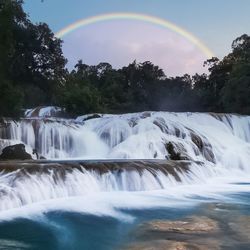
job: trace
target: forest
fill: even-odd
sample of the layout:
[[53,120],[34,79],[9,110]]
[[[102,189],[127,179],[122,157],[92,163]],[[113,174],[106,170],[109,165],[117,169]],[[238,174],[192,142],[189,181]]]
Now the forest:
[[128,65],[116,70],[108,62],[102,62],[97,65],[87,65],[81,60],[77,61],[73,70],[66,69],[67,60],[62,53],[62,45],[63,41],[57,38],[46,23],[32,23],[23,9],[23,0],[0,0],[0,117],[19,117],[24,109],[38,106],[53,105],[65,108],[70,115],[78,115],[95,112],[108,113],[116,113],[135,112],[149,110],[157,111],[194,112],[221,112],[245,114],[250,114],[250,35],[244,34],[232,41],[232,51],[221,60],[215,57],[204,62],[204,66],[208,69],[208,74],[196,74],[192,76],[186,74],[182,76],[170,77],[161,68],[149,61],[140,63],[135,60]]

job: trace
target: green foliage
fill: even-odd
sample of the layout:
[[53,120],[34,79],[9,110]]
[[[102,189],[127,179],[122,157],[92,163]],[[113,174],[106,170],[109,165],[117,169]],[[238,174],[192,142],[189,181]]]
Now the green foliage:
[[211,98],[212,107],[212,111],[228,112],[246,114],[250,114],[250,103],[249,99],[250,89],[250,78],[249,80],[250,72],[250,37],[247,35],[243,35],[232,42],[232,52],[228,55],[221,61],[217,60],[215,62],[209,69],[211,73],[207,82],[211,90],[212,90],[210,94]]
[[[55,95],[55,89],[57,89],[57,85],[62,84],[66,74],[65,67],[66,61],[62,54],[61,45],[61,40],[57,39],[46,24],[41,23],[36,25],[31,23],[26,14],[22,8],[23,0],[0,0],[0,72],[1,92],[7,91],[6,89],[14,89],[13,96],[22,96],[24,97],[11,100],[11,103],[17,105],[10,105],[6,102],[6,98],[0,100],[0,106],[9,106],[9,114],[18,113],[15,107],[30,107],[38,105],[52,103]],[[0,111],[0,115],[6,115],[6,114]],[[6,84],[11,86],[6,88]],[[16,95],[18,90],[20,93]]]
[[12,82],[2,81],[0,84],[0,112],[1,116],[11,117],[18,118],[19,114],[20,116],[23,100],[23,95],[21,90],[15,87],[10,83]]
[[109,63],[103,62],[94,66],[86,65],[80,60],[72,71],[68,72],[65,68],[67,62],[62,53],[62,41],[56,38],[46,23],[33,24],[22,9],[23,0],[0,0],[0,116],[18,116],[21,109],[31,107],[43,105],[59,105],[66,108],[73,115],[78,115],[95,112],[107,112],[111,113],[134,112],[146,110],[178,111],[225,112],[232,112],[250,114],[250,37],[245,34],[233,41],[231,52],[221,60],[215,57],[208,60],[203,64],[208,68],[208,74],[190,76],[188,75],[173,77],[167,77],[159,67],[148,61],[141,63],[133,62],[127,66],[120,69],[113,69]]
[[58,104],[63,107],[65,107],[68,112],[72,114],[77,115],[94,112],[101,111],[99,97],[100,96],[95,86],[91,82],[95,77],[96,70],[92,67],[90,67],[82,63],[82,61],[79,61],[75,68],[77,69],[73,71],[66,77],[65,83],[61,87],[59,91],[61,95],[58,95]]
[[250,114],[250,65],[249,63],[247,64],[240,64],[234,67],[229,80],[223,89],[222,98],[224,106],[226,112],[232,112],[244,114]]

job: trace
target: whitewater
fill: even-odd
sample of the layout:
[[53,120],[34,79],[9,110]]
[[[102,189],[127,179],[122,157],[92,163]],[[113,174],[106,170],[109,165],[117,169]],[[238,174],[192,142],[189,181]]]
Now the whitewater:
[[[128,196],[139,193],[140,196],[148,197],[149,201],[152,199],[151,195],[165,194],[165,199],[149,203],[155,206],[165,206],[171,203],[170,198],[184,200],[188,197],[197,196],[207,197],[224,193],[250,191],[249,185],[236,185],[236,183],[250,183],[250,117],[230,114],[147,112],[120,115],[98,114],[81,116],[74,119],[69,119],[54,117],[59,108],[43,108],[38,111],[30,110],[26,112],[26,116],[19,121],[6,119],[0,129],[1,141],[1,147],[21,142],[25,144],[27,151],[31,153],[35,147],[39,154],[49,160],[39,164],[45,168],[38,167],[31,171],[26,171],[27,165],[35,166],[35,163],[20,163],[17,169],[7,170],[6,164],[1,164],[0,185],[0,190],[2,198],[0,206],[1,211],[23,207],[45,201],[53,201],[64,198],[83,197],[90,194],[100,196],[100,193],[110,193],[114,195],[118,192],[127,192]],[[161,163],[172,162],[173,168],[179,167],[178,171],[174,172],[167,171],[165,166],[160,167]],[[90,169],[91,160],[102,162],[106,160],[105,171],[99,171],[104,167],[100,165]],[[171,158],[173,151],[179,158],[176,162]],[[118,161],[127,161],[126,168]],[[140,168],[131,165],[137,160]],[[70,169],[65,168],[65,162],[73,167]],[[118,163],[117,167],[111,167],[113,161]],[[57,163],[57,167],[50,167],[53,162]],[[167,148],[170,142],[173,149]],[[62,174],[59,169],[66,169]],[[183,163],[187,163],[183,169]]]
[[[192,214],[203,214],[216,217],[218,221],[222,218],[221,211],[227,214],[227,209],[221,209],[225,203],[244,214],[248,214],[250,199],[250,117],[234,114],[196,113],[148,112],[125,114],[92,114],[80,116],[73,119],[66,116],[62,109],[55,107],[28,109],[20,120],[4,119],[0,122],[0,150],[7,146],[19,143],[25,144],[26,149],[32,156],[34,160],[20,161],[0,161],[0,245],[8,249],[107,249],[120,249],[131,241],[129,233],[142,222],[154,219],[174,219]],[[239,248],[241,240],[237,238],[235,242],[221,241],[223,245],[232,244],[235,250]],[[39,159],[32,152],[35,148]],[[244,246],[249,247],[247,241]]]

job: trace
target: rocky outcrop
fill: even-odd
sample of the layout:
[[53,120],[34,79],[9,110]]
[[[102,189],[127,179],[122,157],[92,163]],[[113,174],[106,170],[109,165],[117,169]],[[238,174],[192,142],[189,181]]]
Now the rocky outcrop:
[[193,143],[197,146],[200,151],[202,151],[204,147],[203,141],[201,137],[195,133],[194,132],[190,132],[191,139]]
[[190,217],[192,218],[187,218],[183,220],[178,221],[174,221],[166,220],[168,221],[163,220],[159,220],[150,222],[143,226],[149,231],[164,232],[172,232],[185,234],[202,233],[214,232],[218,230],[218,226],[217,222],[209,218],[205,217]]
[[13,145],[5,147],[2,151],[2,154],[0,156],[0,160],[28,160],[32,159],[31,155],[27,153],[25,149],[25,145],[23,144],[15,144],[17,145]]
[[205,159],[211,162],[215,163],[215,157],[212,148],[211,144],[210,144],[206,138],[203,138],[197,134],[193,131],[191,131],[190,134],[191,139],[194,144],[195,144],[199,151],[203,155]]
[[103,117],[99,114],[92,114],[87,116],[85,116],[87,117],[83,119],[83,121],[87,121],[87,120],[100,118]]
[[169,158],[172,160],[181,160],[181,157],[180,153],[176,151],[174,145],[170,142],[168,142],[165,146],[166,149],[169,154]]
[[144,224],[140,226],[136,233],[136,236],[139,241],[131,245],[126,248],[128,250],[211,250],[209,249],[217,250],[221,249],[220,246],[220,242],[216,238],[216,236],[220,229],[219,230],[218,222],[214,220],[204,216],[194,216],[192,217],[183,219],[183,220],[174,221],[168,220],[158,220],[149,222]]
[[185,150],[183,146],[181,150],[180,147],[178,150],[177,146],[181,147],[179,146],[181,145],[176,145],[172,142],[169,142],[165,144],[165,148],[168,153],[168,156],[165,157],[167,158],[174,161],[187,160],[192,160],[186,155],[185,154]]
[[[99,161],[91,160],[79,161],[75,160],[52,162],[48,160],[41,160],[39,161],[18,162],[0,163],[0,168],[6,172],[10,172],[24,169],[26,173],[45,172],[53,172],[59,175],[65,175],[66,172],[71,172],[75,169],[82,171],[92,171],[96,172],[101,175],[108,173],[114,173],[118,174],[124,171],[130,172],[131,171],[135,171],[142,174],[144,170],[147,170],[156,177],[157,171],[161,171],[164,174],[173,176],[175,180],[180,182],[181,180],[179,175],[189,171],[189,169],[191,162],[185,161],[179,161],[179,162],[164,160],[143,160],[139,161],[129,160],[97,160]],[[198,162],[195,164],[203,164]]]

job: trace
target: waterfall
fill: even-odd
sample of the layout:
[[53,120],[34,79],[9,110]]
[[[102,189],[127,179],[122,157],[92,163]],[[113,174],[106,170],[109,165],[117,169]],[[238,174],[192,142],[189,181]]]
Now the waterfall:
[[128,191],[130,192],[137,191],[163,190],[175,186],[196,183],[204,183],[207,177],[213,175],[214,170],[211,168],[207,168],[206,175],[200,175],[204,167],[202,163],[183,161],[178,162],[164,160],[162,161],[157,160],[151,161],[130,161],[127,160],[123,161],[83,161],[85,162],[73,161],[54,162],[49,161],[35,162],[0,162],[1,173],[0,174],[0,192],[1,196],[0,211],[3,210],[19,207],[36,202],[64,197],[83,196],[87,194],[102,192],[107,192]]
[[[63,197],[82,196],[87,193],[130,191],[168,190],[172,186],[206,184],[212,178],[231,176],[237,177],[250,174],[250,117],[230,114],[147,112],[117,115],[99,114],[81,116],[75,119],[68,119],[56,117],[50,117],[51,113],[49,108],[38,112],[30,110],[26,112],[27,116],[18,121],[5,120],[0,127],[0,147],[2,147],[20,142],[24,143],[29,153],[35,148],[41,156],[46,157],[47,161],[26,162],[22,163],[14,162],[14,166],[6,162],[0,163],[0,191],[1,197],[0,210],[18,207],[35,202]],[[98,164],[94,166],[90,159],[99,159]]]
[[166,146],[170,141],[175,151],[180,153],[182,158],[198,161],[207,161],[229,165],[232,167],[248,168],[244,162],[248,162],[250,149],[250,117],[246,116],[223,114],[183,113],[153,112],[118,115],[102,115],[97,118],[89,119],[85,116],[74,119],[49,118],[47,117],[25,118],[18,122],[8,121],[6,126],[0,128],[0,135],[2,139],[2,146],[8,143],[13,144],[17,142],[23,142],[30,148],[36,148],[39,154],[49,159],[159,159],[172,158]]

